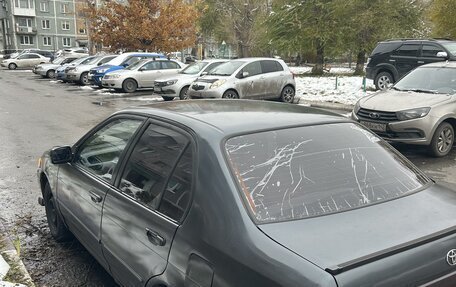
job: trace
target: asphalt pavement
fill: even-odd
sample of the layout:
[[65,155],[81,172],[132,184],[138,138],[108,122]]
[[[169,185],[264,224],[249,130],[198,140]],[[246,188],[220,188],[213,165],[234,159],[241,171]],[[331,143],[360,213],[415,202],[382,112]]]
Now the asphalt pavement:
[[[22,70],[10,71],[1,69],[0,74],[0,220],[5,227],[10,238],[14,238],[21,247],[20,255],[33,280],[37,286],[111,286],[115,285],[112,279],[76,240],[62,244],[53,241],[48,231],[43,208],[36,203],[40,193],[36,177],[37,161],[42,152],[54,146],[74,143],[78,139],[93,126],[115,111],[128,106],[160,101],[161,98],[153,96],[151,91],[144,91],[133,94],[122,94],[43,79],[29,71]],[[429,157],[425,148],[398,144],[397,148],[419,167],[436,180],[446,185],[456,187],[456,148],[447,157],[439,159]],[[347,111],[334,111],[346,115]]]

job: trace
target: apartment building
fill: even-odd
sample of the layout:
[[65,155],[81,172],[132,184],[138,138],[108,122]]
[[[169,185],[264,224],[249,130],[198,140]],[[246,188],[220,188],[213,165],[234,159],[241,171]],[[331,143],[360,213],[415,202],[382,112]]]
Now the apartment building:
[[54,51],[69,47],[82,46],[88,46],[88,38],[86,24],[82,11],[85,5],[84,0],[0,0],[0,50],[16,50],[29,49],[33,48]]

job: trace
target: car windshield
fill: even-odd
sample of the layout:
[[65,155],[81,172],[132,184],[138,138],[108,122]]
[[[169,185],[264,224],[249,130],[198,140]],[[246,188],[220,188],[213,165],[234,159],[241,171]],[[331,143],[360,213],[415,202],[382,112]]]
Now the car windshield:
[[66,59],[63,57],[58,57],[60,58],[57,58],[51,62],[54,64],[60,64]]
[[208,62],[196,62],[191,64],[181,71],[179,73],[183,74],[187,74],[191,75],[198,74],[202,69],[208,65]]
[[97,57],[90,58],[85,62],[81,64],[83,64],[87,65],[94,64],[101,58],[103,57],[101,56],[95,56]]
[[456,42],[452,42],[448,43],[442,43],[442,44],[452,55],[456,56]]
[[456,68],[444,67],[422,67],[414,70],[407,75],[394,85],[394,90],[407,91],[413,91],[425,93],[436,94],[454,94],[456,91]]
[[140,60],[136,59],[135,62],[132,63],[124,69],[129,70],[135,70],[137,69],[144,64],[149,61],[150,61],[150,59],[146,59]]
[[336,123],[330,124],[282,129],[238,136],[228,139],[225,146],[231,168],[245,202],[257,223],[274,222],[299,219],[335,213],[366,206],[397,198],[419,190],[430,181],[426,176],[376,135],[354,123]]
[[233,74],[239,67],[245,63],[245,61],[238,61],[234,60],[236,61],[230,61],[222,64],[212,69],[208,75],[212,75],[229,76]]

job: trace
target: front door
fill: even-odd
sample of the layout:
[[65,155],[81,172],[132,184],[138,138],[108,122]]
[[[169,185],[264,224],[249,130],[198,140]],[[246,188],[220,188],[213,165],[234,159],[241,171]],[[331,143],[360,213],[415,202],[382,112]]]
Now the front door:
[[115,180],[117,188],[109,190],[103,208],[102,231],[102,243],[104,256],[109,263],[110,269],[115,279],[125,286],[144,286],[148,279],[163,272],[166,268],[168,255],[177,227],[189,205],[192,164],[192,154],[190,137],[185,133],[169,126],[159,125],[151,122],[132,150],[128,160],[122,164],[123,168],[119,179]]
[[[265,97],[265,78],[262,72],[260,61],[256,61],[246,65],[239,73],[237,77],[239,77],[238,83],[236,86],[238,87],[239,93],[242,98],[251,99],[259,99]],[[246,72],[249,74],[245,77],[242,77],[244,72]]]
[[418,65],[421,65],[445,60],[446,59],[441,57],[437,57],[438,52],[446,52],[443,48],[434,44],[426,43],[422,45],[421,56],[418,61]]
[[72,163],[60,166],[57,187],[57,198],[59,206],[66,223],[72,232],[97,260],[107,269],[107,265],[102,255],[100,243],[100,232],[102,207],[107,191],[112,185],[112,179],[118,160],[127,144],[141,123],[143,119],[113,118],[94,132],[89,134],[82,142],[75,147],[75,155]]
[[162,75],[162,73],[160,61],[150,61],[143,65],[139,70],[140,73],[138,78],[139,80],[138,85],[139,83],[139,87],[144,88],[153,88],[155,79],[156,79]]

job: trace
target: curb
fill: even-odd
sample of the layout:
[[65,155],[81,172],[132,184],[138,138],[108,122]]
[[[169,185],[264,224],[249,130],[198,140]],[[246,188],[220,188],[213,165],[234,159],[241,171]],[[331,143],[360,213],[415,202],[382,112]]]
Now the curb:
[[297,99],[297,104],[304,105],[317,108],[330,109],[343,110],[348,112],[352,111],[354,106],[340,103],[328,102],[309,101],[302,98]]
[[24,286],[33,287],[35,286],[32,279],[16,250],[10,238],[9,237],[3,224],[0,221],[0,254],[1,258],[8,262],[13,262],[14,266],[9,269],[10,270],[14,268],[17,272],[21,274],[22,278],[21,281],[27,284],[25,285],[21,284],[17,284],[3,281],[2,282],[0,278],[0,286]]

